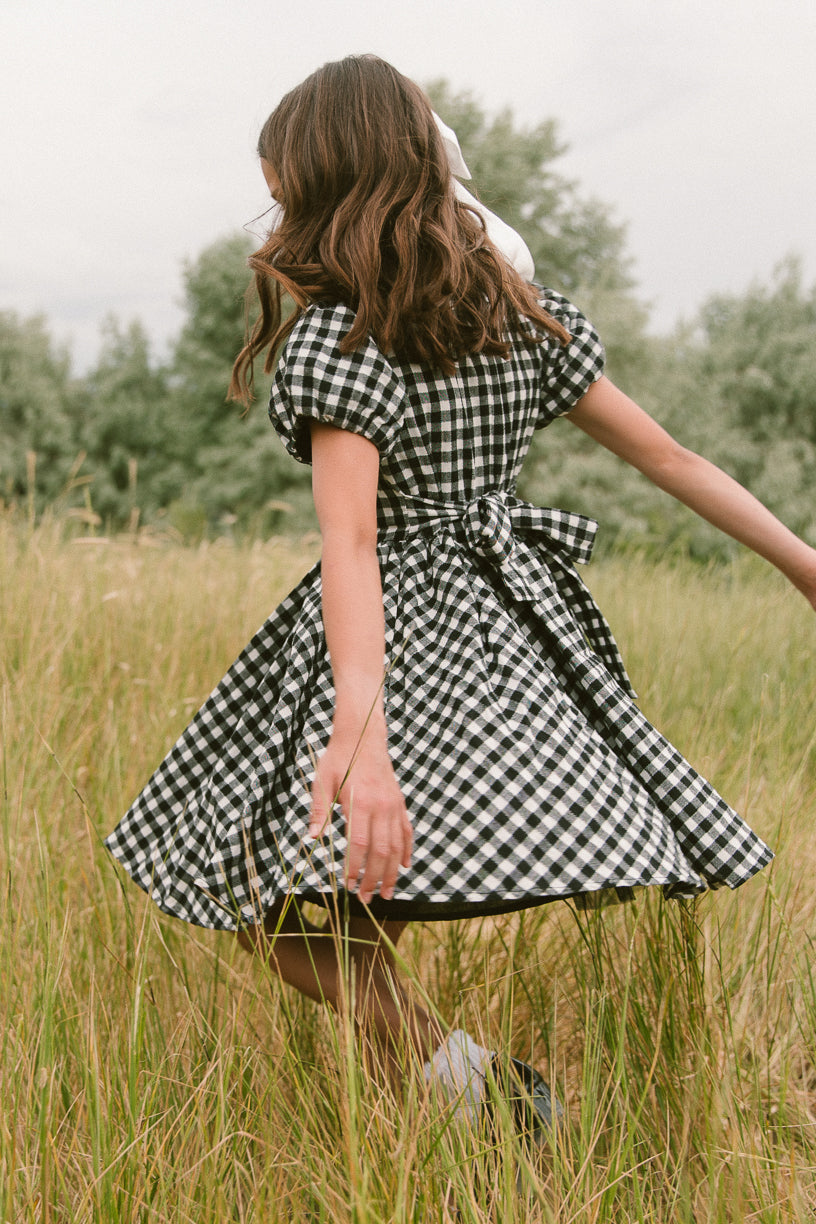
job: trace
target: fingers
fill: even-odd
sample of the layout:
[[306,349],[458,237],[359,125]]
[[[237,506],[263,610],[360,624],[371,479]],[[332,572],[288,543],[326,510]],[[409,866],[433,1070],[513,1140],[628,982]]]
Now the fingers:
[[347,842],[345,885],[351,891],[357,890],[360,900],[368,904],[377,891],[385,899],[392,899],[400,868],[410,867],[413,839],[413,833],[403,797],[388,763],[385,776],[381,767],[376,771],[362,771],[354,782],[350,782],[342,753],[335,760],[330,749],[318,760],[311,798],[312,802],[308,834],[316,839],[326,832],[334,805],[339,804],[346,821]]
[[348,826],[348,850],[346,876],[347,887],[353,890],[356,886],[360,900],[368,904],[377,890],[386,901],[392,899],[400,867],[410,865],[410,848],[406,854],[406,834],[411,828],[400,796],[400,802],[389,810],[377,809],[373,814],[359,808],[352,811]]
[[402,854],[400,860],[401,865],[406,868],[410,867],[412,854],[413,842],[413,828],[406,811],[402,827]]
[[325,753],[318,761],[311,795],[312,805],[309,826],[309,835],[314,838],[320,837],[325,832],[330,820],[332,810],[339,800],[341,787],[345,776],[345,769]]
[[359,875],[368,856],[368,847],[370,831],[369,826],[369,821],[364,811],[360,808],[345,813],[347,828],[346,887],[353,892],[357,884]]
[[316,787],[312,793],[312,806],[309,827],[309,836],[313,838],[318,838],[324,830],[329,820],[329,806],[321,794],[316,793]]
[[378,890],[383,899],[392,899],[400,868],[409,866],[412,840],[412,831],[401,793],[397,793],[369,806],[360,800],[355,803],[353,791],[347,821],[348,843],[346,870],[346,884],[350,890],[357,888],[360,899],[367,904]]
[[399,848],[394,830],[389,823],[384,829],[377,831],[376,826],[370,840],[369,851],[366,859],[365,872],[359,886],[359,896],[363,902],[368,903],[379,885],[380,895],[387,900],[391,900],[399,871]]

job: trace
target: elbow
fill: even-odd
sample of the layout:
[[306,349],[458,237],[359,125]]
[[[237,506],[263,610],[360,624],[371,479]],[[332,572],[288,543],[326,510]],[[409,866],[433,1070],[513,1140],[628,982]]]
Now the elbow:
[[376,524],[347,522],[336,525],[323,525],[321,529],[322,548],[324,556],[328,553],[352,557],[362,557],[368,555],[376,555],[377,539]]
[[695,453],[684,447],[673,439],[668,439],[667,443],[659,448],[649,459],[648,463],[642,469],[649,479],[660,488],[670,491],[678,481],[682,481],[690,469],[699,458]]

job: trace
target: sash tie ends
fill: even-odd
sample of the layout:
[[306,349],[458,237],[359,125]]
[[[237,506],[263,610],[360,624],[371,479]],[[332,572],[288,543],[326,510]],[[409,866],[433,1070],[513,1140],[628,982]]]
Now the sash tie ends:
[[521,531],[536,538],[536,542],[553,551],[565,554],[572,561],[585,564],[590,558],[598,525],[594,520],[581,515],[557,509],[536,506],[501,491],[491,491],[468,503],[461,515],[468,547],[476,555],[500,564],[512,558],[514,531]]

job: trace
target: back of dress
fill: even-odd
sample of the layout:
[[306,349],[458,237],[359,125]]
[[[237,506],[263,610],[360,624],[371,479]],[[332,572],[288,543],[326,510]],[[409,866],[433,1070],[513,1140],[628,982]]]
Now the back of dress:
[[339,348],[354,319],[353,312],[344,306],[311,307],[296,325],[284,349],[270,398],[270,418],[291,454],[304,463],[310,460],[309,423],[313,418],[368,437],[379,449],[381,467],[379,509],[380,526],[388,527],[412,520],[410,501],[453,502],[463,507],[486,492],[500,491],[512,495],[534,431],[570,409],[603,372],[604,352],[595,330],[575,306],[551,291],[542,291],[543,307],[570,331],[571,341],[566,347],[550,337],[538,344],[515,341],[508,359],[477,354],[459,361],[454,375],[447,376],[423,366],[395,361],[382,354],[371,338],[365,347],[344,355]]
[[[414,827],[412,866],[401,873],[391,902],[375,896],[367,910],[383,917],[428,919],[505,911],[556,899],[657,884],[678,897],[744,881],[772,857],[766,846],[639,710],[611,632],[573,565],[588,560],[597,524],[579,515],[526,504],[515,496],[516,481],[534,429],[571,409],[602,371],[603,351],[593,330],[577,309],[553,293],[543,303],[572,334],[570,343],[515,344],[509,359],[471,356],[450,377],[386,358],[373,342],[346,355],[339,348],[353,318],[345,307],[311,307],[297,322],[283,350],[270,398],[270,417],[289,451],[303,463],[310,460],[310,422],[322,421],[367,437],[379,450],[378,551],[385,624],[384,697],[389,753]],[[166,912],[202,925],[228,928],[256,922],[286,895],[330,903],[341,893],[347,832],[339,809],[317,842],[308,837],[314,761],[330,738],[334,709],[333,677],[322,624],[320,566],[314,566],[258,631],[136,800],[106,844]]]

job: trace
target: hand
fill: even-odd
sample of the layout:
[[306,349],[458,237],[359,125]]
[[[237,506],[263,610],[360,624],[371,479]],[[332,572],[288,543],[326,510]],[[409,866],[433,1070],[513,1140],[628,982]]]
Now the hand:
[[345,873],[345,885],[351,891],[357,888],[359,899],[367,905],[377,890],[386,901],[392,898],[400,866],[410,866],[413,835],[404,800],[383,740],[376,738],[370,729],[355,755],[356,743],[332,737],[326,750],[319,759],[312,794],[312,813],[309,831],[312,837],[319,837],[328,823],[332,806],[338,802],[346,821],[348,846]]

